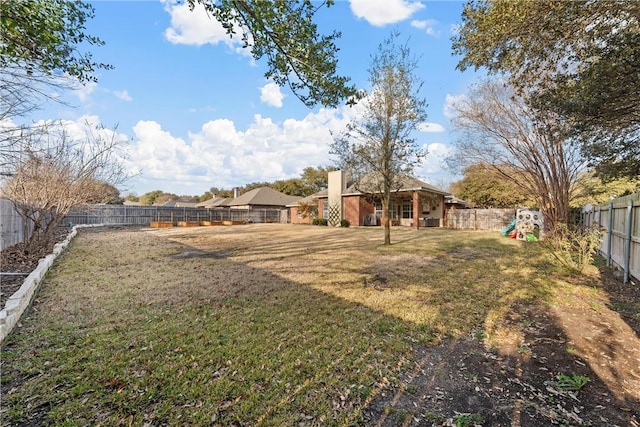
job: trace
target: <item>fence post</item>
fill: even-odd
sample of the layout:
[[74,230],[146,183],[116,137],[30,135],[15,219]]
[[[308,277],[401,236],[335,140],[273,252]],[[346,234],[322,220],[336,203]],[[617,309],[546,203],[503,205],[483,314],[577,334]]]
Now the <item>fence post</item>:
[[613,221],[613,202],[609,202],[608,213],[608,233],[607,256],[607,266],[611,266],[612,260],[612,252],[611,248],[612,240],[612,235],[613,229],[612,231]]
[[629,282],[630,270],[631,248],[632,214],[633,203],[632,200],[628,200],[627,205],[626,214],[625,239],[624,262],[624,274],[623,283],[626,284]]

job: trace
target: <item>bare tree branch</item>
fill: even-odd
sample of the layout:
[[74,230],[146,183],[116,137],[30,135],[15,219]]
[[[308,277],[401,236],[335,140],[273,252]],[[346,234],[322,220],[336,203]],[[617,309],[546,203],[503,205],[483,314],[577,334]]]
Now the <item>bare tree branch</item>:
[[544,216],[547,228],[552,229],[556,224],[566,223],[569,217],[569,205],[578,174],[584,166],[577,144],[565,135],[560,119],[548,112],[541,113],[529,108],[524,99],[514,94],[512,88],[501,81],[487,80],[473,88],[465,99],[454,106],[457,114],[454,124],[462,132],[462,136],[457,142],[457,153],[451,161],[463,166],[474,164],[486,164],[505,179],[511,181],[519,187],[523,193],[537,202]]

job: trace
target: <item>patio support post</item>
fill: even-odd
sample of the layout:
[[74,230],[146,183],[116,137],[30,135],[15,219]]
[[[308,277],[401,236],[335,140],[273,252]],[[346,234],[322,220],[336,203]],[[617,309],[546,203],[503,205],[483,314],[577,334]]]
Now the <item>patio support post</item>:
[[414,190],[413,195],[413,226],[415,229],[419,229],[419,215],[421,211],[420,209],[419,196],[418,192]]

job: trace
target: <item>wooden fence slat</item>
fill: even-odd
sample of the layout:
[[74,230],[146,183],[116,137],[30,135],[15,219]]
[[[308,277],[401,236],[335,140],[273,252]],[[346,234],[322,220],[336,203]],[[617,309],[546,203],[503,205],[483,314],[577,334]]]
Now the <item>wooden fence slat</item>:
[[614,200],[606,204],[592,207],[582,213],[582,223],[586,226],[596,223],[605,233],[599,251],[602,256],[607,259],[607,265],[614,265],[623,270],[623,282],[627,283],[633,278],[640,281],[640,192]]
[[449,209],[445,216],[444,226],[447,228],[460,229],[484,230],[497,231],[501,230],[511,223],[515,217],[516,209]]

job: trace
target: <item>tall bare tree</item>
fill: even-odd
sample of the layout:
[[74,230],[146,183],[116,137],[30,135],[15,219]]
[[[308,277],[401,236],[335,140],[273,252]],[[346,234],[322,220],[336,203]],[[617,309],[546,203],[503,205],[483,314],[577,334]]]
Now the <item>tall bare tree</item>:
[[13,175],[4,182],[2,189],[3,195],[12,201],[25,226],[23,251],[28,252],[49,242],[56,228],[73,207],[90,202],[95,199],[100,189],[95,186],[96,180],[118,186],[126,177],[125,171],[120,161],[119,148],[123,142],[113,130],[101,129],[90,131],[84,137],[74,137],[65,127],[52,127],[48,131],[37,135],[31,134],[22,141],[23,147]]
[[384,228],[384,245],[391,245],[390,230],[390,217],[389,213],[391,193],[400,189],[400,178],[412,173],[413,169],[421,162],[426,153],[416,142],[413,136],[419,124],[426,120],[426,100],[419,96],[423,83],[416,73],[418,63],[406,44],[397,44],[398,33],[393,33],[379,46],[377,54],[373,55],[369,71],[370,92],[362,102],[363,116],[349,123],[345,131],[337,137],[332,145],[332,153],[338,157],[341,167],[350,173],[360,191],[379,195],[382,206],[382,221]]
[[550,112],[542,113],[530,108],[522,97],[516,95],[510,85],[498,80],[486,80],[474,86],[465,98],[453,105],[457,115],[453,123],[463,134],[457,142],[457,153],[453,160],[460,166],[481,163],[492,169],[506,180],[513,182],[523,193],[536,201],[544,217],[547,230],[554,229],[557,224],[568,222],[572,191],[580,170],[584,165],[577,147],[563,130],[561,121]]

